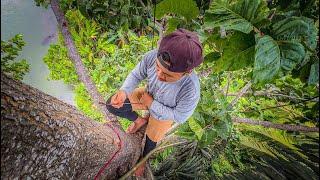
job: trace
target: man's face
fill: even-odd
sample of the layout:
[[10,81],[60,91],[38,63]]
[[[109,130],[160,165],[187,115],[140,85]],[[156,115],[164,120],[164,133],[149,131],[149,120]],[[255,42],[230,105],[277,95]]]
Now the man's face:
[[178,80],[183,77],[183,76],[185,73],[172,72],[168,70],[164,67],[162,65],[157,58],[156,63],[156,67],[157,75],[159,80],[165,82],[174,82]]

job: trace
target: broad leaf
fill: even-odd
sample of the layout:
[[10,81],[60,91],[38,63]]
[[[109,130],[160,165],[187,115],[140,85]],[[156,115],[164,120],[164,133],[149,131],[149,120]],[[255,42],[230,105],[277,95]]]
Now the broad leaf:
[[242,0],[234,3],[213,2],[209,9],[206,13],[205,18],[205,22],[204,26],[208,28],[213,28],[223,26],[227,30],[235,30],[240,31],[244,33],[248,33],[252,31],[254,27],[254,24],[258,23],[263,20],[266,19],[268,10],[264,1],[260,0],[253,1],[251,0]]
[[168,34],[176,30],[178,26],[182,21],[182,19],[173,17],[169,19],[168,20],[166,31],[165,33]]
[[221,57],[219,52],[212,52],[208,54],[204,57],[204,63],[206,63],[216,61]]
[[311,19],[304,17],[291,17],[283,20],[279,21],[272,26],[272,33],[274,38],[278,40],[290,40],[288,41],[295,40],[304,41],[307,48],[312,51],[315,50],[317,43],[317,29],[314,24],[312,19]]
[[281,68],[286,71],[290,71],[294,69],[297,65],[301,63],[305,57],[306,52],[305,54],[304,46],[301,44],[297,42],[283,42],[279,43],[279,46],[281,54]]
[[255,48],[255,56],[253,73],[253,77],[254,83],[262,84],[272,80],[278,73],[280,69],[280,50],[278,45],[270,36],[266,35],[262,37],[259,37],[259,35],[256,35],[256,40],[257,42]]
[[[311,49],[309,50],[313,51],[315,50],[317,46],[317,42],[318,28],[316,28],[315,24],[313,20],[313,19],[308,18],[304,17],[302,17],[305,22],[308,23],[309,28],[308,29],[307,34],[306,34],[302,37],[305,39],[303,39],[308,49]],[[317,21],[319,21],[318,19]]]
[[232,127],[232,123],[230,121],[220,120],[214,125],[215,130],[216,128],[217,136],[218,136],[222,138],[223,139],[227,139],[230,135]]
[[216,62],[214,67],[214,71],[216,72],[220,72],[228,70],[229,71],[233,71],[241,69],[252,65],[254,61],[254,41],[253,36],[249,35],[239,32],[238,32],[225,39],[217,38],[219,39],[213,40],[213,41],[221,52],[221,56],[220,57]]
[[158,19],[162,18],[165,14],[171,13],[179,15],[184,17],[188,20],[190,20],[197,17],[199,14],[199,9],[198,9],[196,4],[195,1],[191,0],[164,0],[157,4],[156,11],[156,18]]
[[308,84],[315,84],[319,83],[319,62],[315,62],[317,63],[312,64],[309,77],[308,82]]
[[199,140],[200,140],[204,132],[204,131],[199,123],[192,117],[188,120],[188,123],[191,130],[195,133],[198,139]]

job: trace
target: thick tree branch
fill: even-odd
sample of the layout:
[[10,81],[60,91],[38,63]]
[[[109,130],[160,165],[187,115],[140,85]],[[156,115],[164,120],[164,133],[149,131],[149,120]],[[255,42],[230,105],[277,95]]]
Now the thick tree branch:
[[51,6],[53,11],[55,15],[61,31],[64,38],[65,44],[68,49],[68,54],[71,60],[74,62],[79,79],[83,82],[92,99],[95,106],[98,107],[103,114],[106,120],[115,122],[118,120],[115,116],[108,112],[107,107],[100,103],[104,103],[104,99],[98,91],[95,85],[89,76],[89,74],[81,60],[81,58],[75,46],[70,33],[68,29],[68,24],[61,9],[60,9],[58,0],[51,0]]
[[[280,93],[269,91],[259,91],[252,93],[253,92],[248,92],[243,95],[244,96],[259,96],[276,97],[281,97],[293,100],[307,100],[309,99],[298,97],[292,96]],[[235,93],[228,93],[227,96],[236,96],[239,94]],[[313,99],[309,101],[317,102],[320,99]]]
[[290,131],[307,132],[319,132],[319,128],[317,127],[310,127],[298,125],[279,124],[267,121],[263,121],[255,120],[247,118],[243,118],[235,117],[232,119],[234,123],[243,123],[253,125],[258,125],[269,128],[273,128],[278,129]]

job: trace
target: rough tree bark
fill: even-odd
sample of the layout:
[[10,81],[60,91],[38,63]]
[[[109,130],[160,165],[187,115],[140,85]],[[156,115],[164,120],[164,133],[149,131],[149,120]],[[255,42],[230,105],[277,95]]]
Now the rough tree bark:
[[[36,179],[49,179],[53,178],[62,179],[93,179],[99,170],[118,148],[117,137],[115,133],[107,125],[96,122],[81,114],[76,108],[25,84],[11,79],[1,73],[1,179],[28,179],[28,177]],[[132,135],[128,135],[119,130],[119,133],[122,140],[122,147],[119,153],[102,175],[101,179],[105,178],[110,179],[116,179],[131,169],[140,153],[142,134]]]

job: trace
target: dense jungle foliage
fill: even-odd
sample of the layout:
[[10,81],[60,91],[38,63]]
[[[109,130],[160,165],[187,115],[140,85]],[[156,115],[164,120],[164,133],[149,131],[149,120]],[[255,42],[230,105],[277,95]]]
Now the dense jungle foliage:
[[22,80],[24,75],[29,72],[30,66],[27,62],[27,60],[23,59],[18,61],[16,58],[18,57],[19,53],[25,45],[26,44],[23,39],[23,35],[22,34],[18,34],[13,37],[13,38],[6,41],[1,40],[1,71],[18,80]]
[[[289,131],[246,124],[233,123],[234,118],[247,118],[258,121],[266,121],[278,124],[287,124],[319,127],[319,58],[317,54],[319,50],[318,32],[319,26],[318,10],[319,0],[274,0],[254,0],[168,0],[156,1],[156,8],[150,0],[114,0],[87,1],[63,0],[59,3],[65,12],[73,39],[82,59],[99,91],[107,99],[119,88],[128,74],[141,59],[145,53],[155,47],[160,34],[158,28],[152,23],[154,14],[158,24],[163,25],[165,35],[181,27],[197,32],[205,49],[205,61],[196,71],[201,78],[201,99],[196,110],[191,118],[174,133],[183,138],[188,139],[188,143],[167,149],[151,158],[154,176],[159,179],[319,179],[319,133]],[[88,116],[98,121],[102,121],[102,116],[92,102],[83,84],[79,81],[73,64],[67,55],[67,51],[60,33],[58,42],[51,45],[44,59],[50,70],[50,79],[61,80],[74,87],[76,106]],[[1,65],[3,52],[11,54],[4,63],[16,56],[17,50],[24,45],[20,43],[20,37],[12,41],[18,47],[9,46],[14,50],[3,50],[1,42]],[[130,122],[121,118],[121,123],[125,129]],[[37,4],[48,5],[47,0],[36,0]],[[239,92],[245,87],[249,88],[239,96]],[[28,68],[23,64],[23,72]]]

